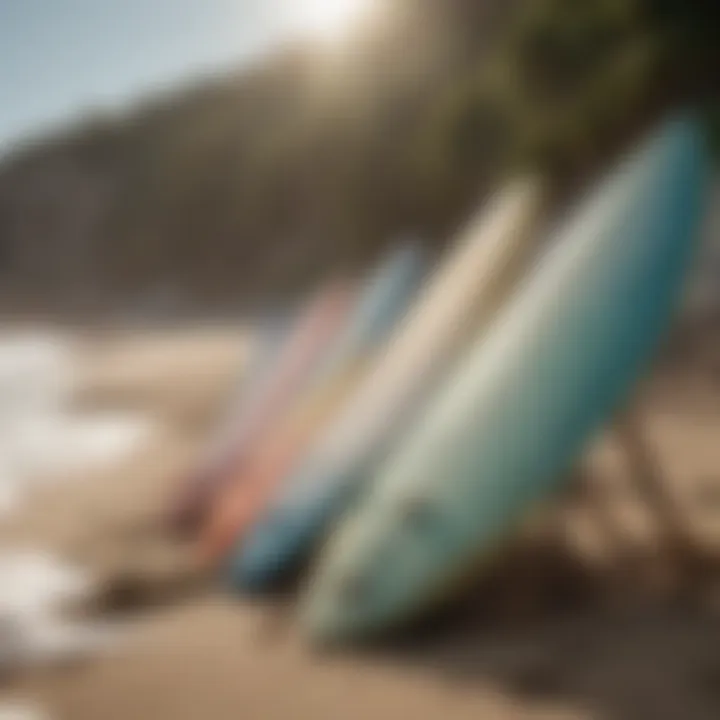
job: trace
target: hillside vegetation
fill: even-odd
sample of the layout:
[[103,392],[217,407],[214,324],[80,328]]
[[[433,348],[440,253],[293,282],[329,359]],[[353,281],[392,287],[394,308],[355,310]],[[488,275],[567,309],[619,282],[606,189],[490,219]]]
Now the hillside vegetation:
[[122,117],[91,117],[78,126],[26,145],[0,164],[0,279],[4,304],[75,311],[133,310],[163,298],[176,309],[240,309],[302,291],[332,268],[353,270],[371,261],[397,233],[416,233],[439,248],[473,205],[505,175],[529,167],[540,168],[555,180],[559,195],[577,188],[650,123],[673,106],[697,102],[711,115],[720,85],[720,5],[714,0],[389,0],[383,20],[359,29],[351,43],[342,48],[287,47],[255,64],[142,103]]

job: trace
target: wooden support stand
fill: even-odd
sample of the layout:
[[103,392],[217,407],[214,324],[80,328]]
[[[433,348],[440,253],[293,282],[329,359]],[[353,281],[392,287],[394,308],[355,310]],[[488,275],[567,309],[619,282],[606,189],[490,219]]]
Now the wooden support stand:
[[630,472],[630,479],[643,501],[655,517],[661,536],[661,542],[668,549],[687,548],[693,544],[690,531],[670,490],[667,477],[663,475],[660,462],[643,427],[643,420],[637,404],[620,417],[614,429],[625,456]]
[[611,430],[614,441],[618,443],[628,470],[628,481],[653,518],[657,534],[657,551],[638,556],[628,549],[624,531],[604,493],[599,490],[599,485],[591,468],[583,467],[583,496],[592,509],[593,516],[602,534],[609,542],[618,558],[619,572],[628,582],[622,582],[623,586],[635,585],[633,579],[639,576],[650,580],[653,586],[670,584],[664,589],[682,593],[693,590],[697,575],[699,557],[691,530],[673,495],[668,479],[662,469],[662,463],[652,446],[638,399],[612,423]]

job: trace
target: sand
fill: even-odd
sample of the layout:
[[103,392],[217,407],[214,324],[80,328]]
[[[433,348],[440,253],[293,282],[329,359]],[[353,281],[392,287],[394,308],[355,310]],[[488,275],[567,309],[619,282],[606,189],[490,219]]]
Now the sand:
[[[83,406],[146,412],[159,423],[154,442],[107,471],[72,478],[44,489],[0,528],[0,548],[31,547],[54,551],[117,583],[119,577],[144,580],[143,592],[113,598],[114,609],[124,603],[124,639],[110,654],[76,666],[24,673],[0,684],[0,701],[17,698],[37,702],[54,720],[201,720],[299,718],[318,720],[412,717],[416,720],[472,719],[715,720],[720,716],[720,613],[715,612],[714,575],[705,572],[699,589],[681,601],[648,584],[658,529],[633,492],[613,442],[599,443],[592,456],[598,494],[608,502],[617,536],[610,541],[587,506],[587,492],[576,492],[563,504],[563,541],[572,546],[573,566],[562,570],[557,556],[546,565],[520,544],[516,557],[434,629],[371,651],[326,655],[307,647],[292,621],[292,606],[269,602],[255,605],[225,596],[216,585],[188,574],[188,548],[163,534],[157,521],[179,472],[193,460],[233,383],[247,340],[233,331],[187,332],[114,334],[87,343],[84,378],[76,403]],[[643,410],[679,507],[690,523],[695,541],[712,559],[720,541],[720,389],[705,371],[675,369],[660,376],[646,392]],[[630,557],[639,557],[628,576],[616,567]],[[585,562],[585,576],[576,568]]]

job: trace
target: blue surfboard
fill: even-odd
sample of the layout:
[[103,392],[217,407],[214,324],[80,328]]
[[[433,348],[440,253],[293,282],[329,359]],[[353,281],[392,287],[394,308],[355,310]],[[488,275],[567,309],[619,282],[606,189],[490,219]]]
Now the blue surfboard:
[[344,373],[349,365],[374,356],[402,318],[421,281],[425,271],[425,257],[422,247],[418,242],[407,240],[395,247],[383,258],[359,289],[359,300],[349,316],[346,326],[330,348],[327,355],[319,365],[303,394],[305,398],[320,389],[340,373]]

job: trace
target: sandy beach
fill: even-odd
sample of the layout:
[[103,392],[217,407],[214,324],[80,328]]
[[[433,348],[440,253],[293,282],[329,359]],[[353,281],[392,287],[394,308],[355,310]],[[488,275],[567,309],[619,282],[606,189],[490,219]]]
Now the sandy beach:
[[[24,672],[0,684],[0,701],[21,698],[38,702],[53,720],[223,720],[233,718],[376,718],[552,720],[714,720],[720,716],[720,612],[715,611],[713,580],[705,576],[690,601],[668,603],[636,594],[632,581],[607,580],[608,558],[654,547],[656,529],[626,481],[626,471],[612,441],[599,444],[592,462],[603,493],[608,496],[621,533],[620,546],[609,550],[607,539],[583,514],[582,503],[568,516],[566,540],[588,563],[588,575],[601,574],[592,591],[611,581],[621,602],[603,604],[587,600],[587,594],[569,592],[562,571],[526,573],[532,562],[514,566],[504,574],[524,575],[516,592],[529,598],[542,597],[539,612],[496,612],[513,593],[501,594],[492,611],[487,603],[455,610],[455,620],[417,637],[370,651],[328,656],[310,649],[296,631],[290,608],[272,602],[253,604],[224,595],[217,584],[187,579],[188,549],[162,534],[158,520],[179,473],[192,461],[218,416],[247,349],[247,338],[238,332],[219,330],[121,333],[85,341],[83,380],[75,401],[79,407],[143,411],[158,425],[151,442],[108,470],[44,487],[0,528],[0,548],[29,548],[53,551],[112,581],[123,575],[145,578],[148,594],[124,598],[131,611],[122,615],[121,642],[106,656],[69,667]],[[690,522],[697,544],[712,558],[720,545],[720,389],[703,369],[685,372],[680,368],[657,379],[647,390],[642,412],[679,506]]]

